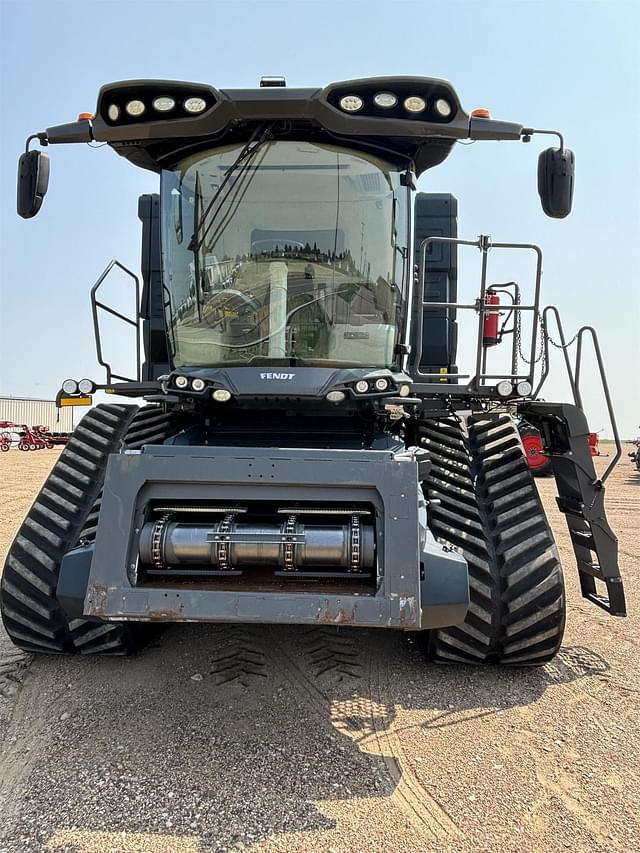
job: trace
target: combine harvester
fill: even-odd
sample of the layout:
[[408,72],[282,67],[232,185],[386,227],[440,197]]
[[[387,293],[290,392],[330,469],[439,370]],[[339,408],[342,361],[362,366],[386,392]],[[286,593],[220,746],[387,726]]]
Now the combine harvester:
[[[539,430],[551,463],[574,548],[583,596],[615,616],[626,615],[615,537],[604,515],[604,482],[621,453],[594,331],[581,329],[573,366],[555,307],[540,309],[542,254],[537,245],[457,238],[456,201],[451,195],[415,194],[417,178],[443,161],[461,140],[529,140],[547,131],[492,119],[485,109],[466,113],[450,83],[432,78],[394,77],[339,82],[322,89],[288,89],[281,78],[264,78],[259,89],[225,90],[186,82],[142,80],[109,84],[100,91],[95,113],[31,136],[19,166],[18,211],[25,219],[37,214],[48,186],[48,156],[28,146],[102,142],[135,165],[160,175],[160,194],[141,196],[143,287],[130,271],[140,316],[126,317],[99,300],[100,285],[118,262],[112,261],[91,291],[98,360],[106,369],[105,392],[145,400],[143,405],[97,405],[82,419],[16,536],[2,578],[2,617],[12,640],[34,652],[131,652],[145,639],[144,623],[193,621],[365,626],[418,632],[432,661],[537,665],[554,658],[566,624],[562,566],[511,415],[517,415]],[[595,475],[580,394],[581,346],[586,335],[593,338],[619,451],[601,478]],[[575,160],[558,133],[559,145],[540,154],[537,185],[545,213],[559,219],[570,213]],[[127,322],[144,346],[136,377],[116,376],[102,351],[99,320],[106,309]],[[538,396],[548,372],[549,323],[555,318],[574,402],[543,402]],[[490,283],[489,259],[505,249],[532,258],[531,286]],[[481,282],[458,298],[457,255],[460,248],[480,254]],[[464,374],[455,361],[463,314],[474,323],[473,362]],[[65,394],[87,393],[89,382],[66,381]]]

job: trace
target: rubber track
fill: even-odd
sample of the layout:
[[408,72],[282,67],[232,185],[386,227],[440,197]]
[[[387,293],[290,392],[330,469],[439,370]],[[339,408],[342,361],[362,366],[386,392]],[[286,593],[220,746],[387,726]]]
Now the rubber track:
[[465,424],[453,418],[423,422],[420,427],[421,440],[432,456],[432,470],[423,485],[426,497],[434,502],[429,507],[429,524],[436,537],[458,547],[469,563],[470,607],[464,625],[431,632],[428,647],[430,657],[438,662],[493,663],[520,665],[539,665],[553,658],[560,646],[565,622],[564,584],[557,550],[521,446],[516,426],[508,415],[485,415],[470,417]]
[[94,511],[101,489],[108,456],[124,447],[138,446],[162,435],[161,422],[166,424],[166,417],[155,407],[99,405],[86,414],[74,432],[26,517],[9,551],[0,588],[0,603],[4,625],[13,642],[27,651],[55,653],[100,653],[122,654],[134,649],[134,627],[120,624],[91,622],[83,619],[68,621],[56,598],[58,573],[62,558],[90,528],[95,534]]

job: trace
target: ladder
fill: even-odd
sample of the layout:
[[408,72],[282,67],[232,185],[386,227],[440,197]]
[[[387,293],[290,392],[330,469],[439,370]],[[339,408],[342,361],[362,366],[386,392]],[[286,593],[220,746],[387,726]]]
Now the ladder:
[[[582,596],[614,616],[626,616],[625,592],[618,564],[618,540],[607,522],[604,501],[605,494],[604,479],[597,476],[588,442],[589,431],[585,415],[579,407],[570,403],[526,402],[517,408],[519,413],[541,432],[545,453],[549,454],[558,491],[557,503],[566,520],[577,563]],[[607,595],[599,593],[595,580],[604,582]],[[610,471],[617,460],[613,460],[606,473]]]

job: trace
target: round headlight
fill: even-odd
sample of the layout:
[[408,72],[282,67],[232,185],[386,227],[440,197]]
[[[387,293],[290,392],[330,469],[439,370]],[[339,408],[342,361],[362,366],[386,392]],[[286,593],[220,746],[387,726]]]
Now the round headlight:
[[192,389],[197,392],[201,392],[205,387],[205,381],[200,378],[196,378],[192,380],[191,385]]
[[525,397],[529,396],[532,392],[532,386],[530,382],[524,380],[519,382],[518,381],[516,388],[518,395]]
[[398,100],[396,95],[392,93],[388,92],[380,92],[374,96],[374,102],[378,107],[385,108],[391,108],[396,106]]
[[120,115],[120,108],[115,104],[111,104],[108,108],[107,113],[109,120],[113,121],[113,122],[117,121]]
[[365,380],[360,380],[355,383],[355,390],[359,393],[366,393],[369,389],[369,383]]
[[213,399],[219,402],[226,402],[230,400],[232,395],[227,389],[217,388],[213,393]]
[[188,383],[188,378],[182,375],[178,375],[175,379],[175,386],[178,388],[183,389],[187,387]]
[[335,403],[339,403],[344,400],[346,395],[343,391],[339,390],[333,390],[327,393],[326,398],[329,402]]
[[140,100],[135,99],[127,103],[125,109],[128,115],[135,117],[141,116],[145,111],[146,108],[144,103]]
[[410,386],[406,384],[402,385],[401,385],[398,392],[401,397],[405,397],[409,396],[410,392]]
[[346,95],[341,98],[339,102],[340,108],[345,111],[353,113],[357,112],[362,109],[364,103],[361,97],[354,95]]
[[191,114],[196,114],[200,113],[204,111],[206,107],[206,102],[203,98],[199,97],[190,97],[185,100],[183,104],[185,111]]
[[78,382],[78,389],[81,393],[86,394],[92,394],[96,388],[95,384],[92,380],[84,378]]
[[419,113],[425,110],[426,106],[426,101],[422,97],[418,96],[409,96],[404,101],[404,106],[407,111],[414,113]]
[[167,112],[172,110],[175,106],[175,101],[173,98],[166,96],[161,96],[153,99],[152,105],[155,110],[159,112]]
[[507,380],[503,380],[497,384],[496,388],[497,394],[503,397],[507,397],[511,395],[513,391],[513,388],[511,382]]
[[380,378],[375,381],[375,386],[376,390],[381,391],[386,391],[389,387],[389,381],[385,378]]
[[446,118],[450,116],[452,112],[452,108],[450,103],[446,99],[442,98],[437,98],[434,104],[435,110],[441,117]]
[[78,382],[73,379],[66,379],[62,384],[62,391],[66,394],[72,395],[78,393]]

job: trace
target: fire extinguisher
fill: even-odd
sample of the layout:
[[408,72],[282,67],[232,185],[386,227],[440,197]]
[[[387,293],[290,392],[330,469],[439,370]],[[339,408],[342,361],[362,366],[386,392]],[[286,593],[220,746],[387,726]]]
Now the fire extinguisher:
[[[488,347],[493,346],[500,343],[499,332],[499,311],[497,307],[500,305],[500,298],[498,294],[489,287],[485,294],[485,306],[492,306],[491,310],[486,308],[484,313],[483,330],[483,346]],[[493,306],[497,306],[494,310]]]

